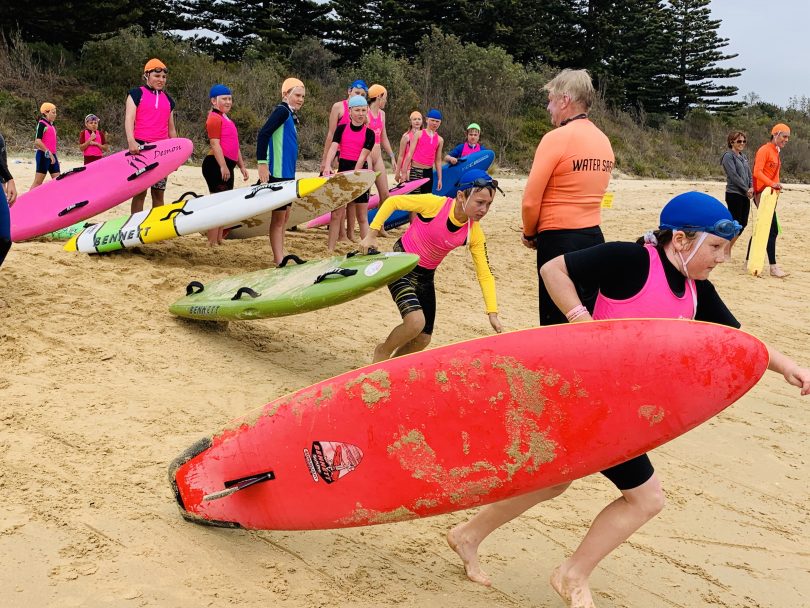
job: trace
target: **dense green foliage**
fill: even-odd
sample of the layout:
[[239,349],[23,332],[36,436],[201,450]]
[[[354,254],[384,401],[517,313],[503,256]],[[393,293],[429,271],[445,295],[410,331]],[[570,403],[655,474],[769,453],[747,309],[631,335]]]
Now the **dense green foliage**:
[[[120,148],[124,143],[122,129],[126,91],[140,83],[142,66],[149,57],[158,56],[170,66],[168,89],[178,102],[176,115],[179,134],[194,139],[197,158],[207,152],[204,124],[209,104],[206,93],[213,83],[225,82],[234,90],[235,106],[231,114],[240,130],[245,158],[254,159],[256,134],[278,100],[280,82],[292,73],[307,82],[307,97],[300,136],[304,161],[319,161],[330,105],[345,96],[346,84],[359,77],[386,85],[391,98],[387,107],[389,137],[395,146],[407,126],[407,116],[413,109],[440,108],[446,117],[440,130],[449,147],[463,140],[465,125],[474,120],[483,126],[482,143],[496,150],[500,169],[528,170],[539,138],[550,129],[543,84],[557,71],[537,62],[526,68],[497,46],[483,47],[434,29],[416,44],[412,58],[374,48],[349,65],[342,62],[316,38],[304,38],[283,57],[251,47],[240,61],[220,61],[201,51],[194,41],[178,41],[160,34],[145,35],[138,27],[84,43],[79,53],[43,43],[28,44],[16,37],[0,45],[0,128],[13,150],[31,150],[37,108],[42,101],[53,101],[59,108],[60,149],[74,151],[83,116],[91,111],[99,115],[114,144]],[[786,110],[753,99],[733,112],[713,113],[697,107],[681,119],[624,108],[610,101],[610,89],[606,89],[591,115],[612,140],[619,170],[629,174],[652,177],[722,177],[719,160],[726,147],[726,133],[733,128],[747,131],[752,148],[765,141],[771,124],[786,120],[796,134],[784,152],[784,175],[789,179],[810,181],[810,143],[800,134],[810,132],[810,99],[798,99]],[[634,77],[629,69],[626,78]]]

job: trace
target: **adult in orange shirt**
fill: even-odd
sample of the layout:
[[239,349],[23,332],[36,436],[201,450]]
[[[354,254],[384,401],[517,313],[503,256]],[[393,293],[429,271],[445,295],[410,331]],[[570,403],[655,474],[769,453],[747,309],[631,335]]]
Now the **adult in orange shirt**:
[[[781,162],[780,153],[790,138],[790,129],[788,125],[779,122],[772,128],[770,141],[761,146],[756,152],[753,173],[754,204],[758,207],[762,191],[766,187],[770,187],[775,190],[781,190],[780,174]],[[778,220],[775,212],[774,212],[766,248],[770,269],[771,276],[783,278],[789,274],[781,269],[776,261],[775,245],[778,232]],[[744,264],[747,266],[748,253]],[[750,252],[750,239],[749,241],[749,254]]]
[[[523,234],[522,241],[525,246],[536,250],[539,287],[540,325],[564,324],[567,318],[555,305],[539,276],[541,266],[560,255],[604,243],[604,238],[600,228],[601,201],[608,185],[615,160],[611,145],[606,135],[588,119],[588,113],[596,95],[590,76],[586,70],[573,70],[565,69],[544,86],[548,94],[548,111],[555,129],[546,134],[538,145],[522,201]],[[592,310],[597,293],[579,293],[584,305]]]

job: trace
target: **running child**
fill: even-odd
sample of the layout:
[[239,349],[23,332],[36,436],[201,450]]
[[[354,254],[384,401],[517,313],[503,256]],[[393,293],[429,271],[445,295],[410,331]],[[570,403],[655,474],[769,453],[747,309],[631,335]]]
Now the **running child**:
[[[727,244],[742,229],[721,202],[704,193],[687,192],[672,199],[661,211],[659,230],[649,232],[636,243],[606,243],[558,256],[541,266],[541,276],[554,302],[566,315],[569,322],[625,318],[678,318],[693,319],[740,328],[739,324],[708,279],[713,268],[725,261]],[[591,573],[604,558],[662,510],[665,499],[661,483],[648,456],[644,454],[602,472],[616,487],[620,495],[597,515],[588,532],[574,553],[552,572],[550,583],[555,590],[572,608],[595,608],[588,582]],[[491,533],[538,503],[559,496],[570,484],[566,483],[486,506],[470,520],[455,527],[448,534],[448,543],[458,553],[471,580],[488,586],[492,583],[480,566],[477,553],[479,544]],[[810,394],[810,370],[799,366],[787,356],[768,346],[770,358],[769,369],[782,375],[788,383],[801,389],[801,395]],[[581,300],[577,284],[595,288],[597,296],[593,310],[586,309]]]
[[110,147],[107,142],[106,135],[99,127],[99,118],[93,114],[88,114],[84,119],[85,127],[80,134],[79,139],[79,147],[83,154],[84,164],[85,166],[102,158],[104,153],[108,151]]
[[444,160],[451,165],[456,165],[460,159],[474,153],[487,149],[480,144],[481,127],[475,122],[468,124],[467,133],[465,141],[455,147],[445,156]]
[[[434,189],[440,190],[442,186],[442,151],[444,140],[437,132],[442,120],[442,115],[440,111],[432,108],[427,114],[427,128],[415,134],[406,159],[405,164],[410,165],[409,180],[426,178],[430,180],[414,192],[418,194],[423,193],[432,193]],[[433,177],[433,170],[436,170],[437,182],[434,188]]]
[[[281,102],[277,105],[260,131],[257,138],[257,159],[260,183],[268,183],[295,179],[296,165],[298,154],[298,137],[297,126],[299,122],[297,113],[304,104],[306,91],[303,82],[296,78],[287,78],[281,85]],[[284,207],[272,211],[269,232],[270,242],[275,264],[280,264],[284,257],[284,246],[285,228],[292,202]]]
[[37,124],[34,145],[36,150],[35,157],[35,177],[30,189],[34,189],[42,184],[47,174],[50,174],[53,180],[60,175],[60,168],[57,156],[57,130],[54,124],[57,114],[57,108],[53,103],[45,102],[40,107],[41,116]]
[[[211,106],[206,122],[206,130],[210,146],[208,154],[202,162],[202,173],[211,194],[234,189],[234,177],[233,170],[238,166],[245,182],[249,177],[242,157],[237,127],[227,115],[233,104],[232,91],[224,84],[215,84],[210,90],[209,95]],[[224,227],[211,229],[207,233],[209,245],[221,245],[224,240]]]
[[[337,125],[332,143],[327,154],[323,176],[331,175],[332,162],[337,154],[338,160],[338,171],[358,171],[363,168],[374,147],[374,134],[368,124],[368,105],[365,97],[357,95],[351,98],[348,103],[350,118],[349,123]],[[367,215],[369,195],[367,191],[344,207],[332,212],[329,225],[327,249],[329,254],[333,254],[338,239],[340,228],[347,214],[354,214],[359,225],[361,239],[366,237],[369,228]],[[349,239],[353,240],[352,234],[348,234]]]
[[377,345],[373,357],[374,362],[423,350],[429,345],[434,328],[436,305],[434,278],[437,267],[452,250],[465,245],[469,247],[483,295],[490,325],[498,333],[504,331],[498,315],[494,277],[489,266],[484,233],[479,222],[489,211],[498,183],[484,171],[473,169],[463,175],[455,198],[425,194],[393,195],[380,207],[368,234],[360,243],[360,250],[364,253],[375,247],[379,230],[394,210],[406,210],[415,213],[417,217],[394,246],[394,250],[418,254],[420,258],[418,265],[411,272],[389,285],[389,289],[402,317],[402,323],[391,332],[384,342]]

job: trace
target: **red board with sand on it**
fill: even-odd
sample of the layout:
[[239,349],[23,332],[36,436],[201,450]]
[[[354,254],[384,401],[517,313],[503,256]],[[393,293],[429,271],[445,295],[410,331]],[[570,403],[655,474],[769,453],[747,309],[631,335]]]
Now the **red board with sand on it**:
[[332,378],[277,400],[232,423],[222,432],[198,442],[172,462],[168,474],[183,516],[199,523],[261,529],[323,529],[393,522],[469,508],[586,476],[634,457],[676,437],[712,417],[746,393],[763,374],[769,361],[762,342],[744,332],[718,325],[684,320],[615,320],[531,329],[462,342],[379,363]]

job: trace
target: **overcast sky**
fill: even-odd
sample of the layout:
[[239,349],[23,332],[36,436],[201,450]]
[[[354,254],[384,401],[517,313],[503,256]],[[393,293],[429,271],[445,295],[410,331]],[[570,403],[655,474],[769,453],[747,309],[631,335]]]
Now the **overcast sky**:
[[747,68],[742,75],[727,82],[739,88],[741,96],[751,92],[756,93],[763,100],[785,107],[790,97],[810,96],[810,0],[712,0],[710,7],[714,18],[723,20],[718,33],[723,37],[730,39],[729,46],[722,50],[731,53],[739,53],[738,57],[722,65]]

